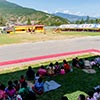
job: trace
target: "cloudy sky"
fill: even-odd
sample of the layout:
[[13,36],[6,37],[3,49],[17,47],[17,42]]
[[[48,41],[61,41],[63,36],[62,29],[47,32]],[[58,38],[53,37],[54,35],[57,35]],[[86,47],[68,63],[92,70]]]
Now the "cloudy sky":
[[14,3],[15,3],[24,7],[32,8],[34,9],[43,11],[51,13],[60,12],[68,13],[78,15],[84,15],[95,16],[99,16],[100,18],[100,0],[6,0]]

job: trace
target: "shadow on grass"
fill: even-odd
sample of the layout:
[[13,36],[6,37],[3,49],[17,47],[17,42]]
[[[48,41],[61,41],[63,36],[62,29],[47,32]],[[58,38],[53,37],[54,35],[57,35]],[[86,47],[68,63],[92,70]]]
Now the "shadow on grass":
[[[95,74],[88,74],[84,72],[80,69],[76,68],[73,68],[73,72],[70,72],[64,75],[58,75],[51,77],[47,78],[49,77],[45,77],[44,80],[54,80],[58,83],[61,84],[61,87],[57,89],[43,94],[44,95],[38,96],[37,95],[37,100],[60,100],[61,96],[66,95],[71,99],[68,100],[77,100],[77,96],[82,92],[82,93],[86,93],[92,89],[94,88],[92,87],[99,85],[100,83],[100,69],[99,69],[95,67],[93,68],[97,71],[96,72]],[[7,85],[8,80],[14,80],[19,79],[21,75],[25,75],[26,71],[27,70],[23,70],[19,71],[3,74],[0,75],[0,81],[6,85]],[[91,56],[93,57],[87,57],[90,59],[94,58],[96,56]],[[35,70],[35,72],[37,71],[38,67],[33,69]],[[71,63],[71,61],[68,62]]]

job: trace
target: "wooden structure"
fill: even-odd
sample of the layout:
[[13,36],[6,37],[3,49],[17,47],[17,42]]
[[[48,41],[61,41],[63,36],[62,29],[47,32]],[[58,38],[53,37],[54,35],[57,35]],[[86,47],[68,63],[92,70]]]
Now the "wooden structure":
[[8,28],[7,27],[6,32],[10,34],[17,33],[21,33],[32,32],[30,33],[34,32],[38,32],[41,33],[42,32],[43,34],[44,30],[44,25],[18,25],[20,26],[17,25],[10,28]]

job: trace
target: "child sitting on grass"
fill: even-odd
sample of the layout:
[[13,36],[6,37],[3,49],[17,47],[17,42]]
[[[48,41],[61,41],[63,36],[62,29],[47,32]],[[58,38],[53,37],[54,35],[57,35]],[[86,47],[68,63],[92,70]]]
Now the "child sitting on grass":
[[65,74],[65,71],[63,65],[60,70],[60,74],[63,75]]
[[24,75],[21,75],[19,81],[22,85],[23,82],[25,82],[25,78]]
[[36,82],[32,88],[33,91],[39,95],[43,94],[44,90],[44,84],[41,77],[40,77],[37,82]]
[[55,68],[55,73],[58,74],[60,73],[60,66],[58,62],[56,62],[54,66]]

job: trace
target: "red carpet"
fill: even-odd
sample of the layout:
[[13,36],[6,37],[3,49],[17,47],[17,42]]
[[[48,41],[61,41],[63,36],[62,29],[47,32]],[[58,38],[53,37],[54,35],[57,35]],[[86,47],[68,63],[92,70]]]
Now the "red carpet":
[[0,62],[0,66],[14,64],[26,62],[39,60],[51,58],[60,57],[72,55],[78,54],[91,53],[100,53],[100,50],[92,49],[87,49],[89,50],[84,50],[72,52],[68,52],[56,54],[47,55],[35,57],[27,58],[15,60],[6,61],[2,62]]

